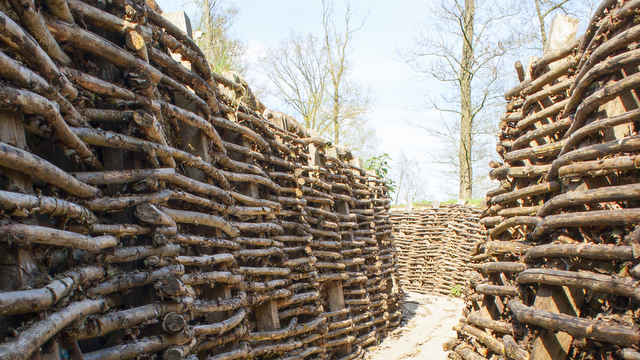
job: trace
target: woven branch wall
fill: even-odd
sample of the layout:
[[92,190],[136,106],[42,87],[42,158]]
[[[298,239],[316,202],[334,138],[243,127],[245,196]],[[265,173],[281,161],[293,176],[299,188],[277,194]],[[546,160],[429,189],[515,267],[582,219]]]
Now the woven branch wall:
[[488,229],[487,241],[474,254],[465,320],[458,327],[462,339],[454,352],[466,360],[505,356],[512,359],[638,359],[640,340],[639,282],[640,276],[640,187],[638,167],[640,103],[637,91],[640,86],[640,52],[637,48],[640,31],[638,23],[639,4],[635,1],[605,1],[600,5],[585,34],[580,38],[544,55],[533,63],[527,77],[506,95],[509,104],[501,122],[501,133],[497,149],[504,163],[493,163],[492,178],[500,180],[500,186],[486,195],[491,207],[481,221]]
[[321,139],[310,135],[288,116],[265,109],[238,76],[226,77],[212,72],[198,46],[183,32],[144,3],[130,0],[97,1],[61,0],[9,0],[0,2],[0,271],[0,359],[129,359],[156,356],[163,359],[316,358],[361,359],[367,346],[401,323],[403,294],[397,283],[396,256],[388,212],[390,200],[383,182],[361,168],[348,151],[329,146]]
[[455,294],[466,285],[467,264],[471,257],[470,252],[475,249],[477,241],[483,241],[485,237],[484,229],[478,222],[482,210],[460,205],[443,205],[438,208],[414,208],[411,212],[403,209],[392,209],[390,212],[397,252],[400,277],[400,282],[404,290],[425,294],[448,295]]

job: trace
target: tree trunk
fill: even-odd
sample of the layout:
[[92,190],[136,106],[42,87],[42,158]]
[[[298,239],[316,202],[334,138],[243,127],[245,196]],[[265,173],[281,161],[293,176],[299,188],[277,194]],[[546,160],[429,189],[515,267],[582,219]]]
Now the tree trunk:
[[474,117],[471,100],[471,91],[472,69],[474,61],[474,51],[473,44],[475,5],[475,0],[465,0],[465,6],[463,14],[463,18],[464,22],[463,31],[464,40],[463,45],[461,67],[459,74],[461,105],[461,120],[460,145],[458,150],[459,170],[460,183],[459,194],[459,198],[468,199],[472,198],[472,128]]
[[540,25],[541,37],[543,48],[547,40],[544,21],[544,15],[541,10],[540,4],[540,0],[535,0],[536,9]]

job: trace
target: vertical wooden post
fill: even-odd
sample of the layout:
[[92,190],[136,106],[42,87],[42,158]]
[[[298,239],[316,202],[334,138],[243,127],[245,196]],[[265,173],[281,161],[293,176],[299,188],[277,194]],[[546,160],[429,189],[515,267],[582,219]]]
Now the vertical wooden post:
[[[0,248],[0,292],[13,291],[34,285],[34,275],[37,270],[37,265],[33,255],[32,247],[30,245],[7,247],[6,243],[1,243]],[[23,116],[21,113],[5,110],[0,110],[0,142],[8,144],[21,149],[26,149],[26,139],[23,124]],[[3,169],[4,175],[11,178],[10,190],[17,190],[27,193],[33,193],[33,189],[30,175],[7,169]],[[59,360],[59,355],[57,339],[51,342],[51,347],[55,348],[56,353],[49,355],[38,352],[33,356],[42,355],[46,355],[48,360]],[[5,322],[0,325],[0,330],[4,331],[6,326],[14,325]],[[37,219],[28,219],[26,223],[37,223]]]

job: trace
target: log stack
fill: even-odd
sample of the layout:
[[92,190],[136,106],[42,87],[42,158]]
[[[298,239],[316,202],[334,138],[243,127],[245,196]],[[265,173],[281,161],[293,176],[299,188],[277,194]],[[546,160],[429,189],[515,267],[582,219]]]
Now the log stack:
[[332,146],[303,128],[291,117],[265,108],[238,74],[215,74],[190,36],[153,7],[141,1],[14,0],[0,1],[0,249],[0,359],[130,359],[149,356],[165,359],[225,359],[281,357],[287,359],[362,358],[366,347],[401,323],[403,294],[397,279],[397,257],[388,213],[390,200],[384,183],[362,167],[348,150]]
[[442,205],[438,207],[417,207],[409,211],[401,208],[397,208],[390,211],[396,245],[398,253],[398,261],[401,285],[404,290],[424,294],[454,296],[458,295],[467,282],[466,273],[469,269],[467,265],[471,258],[470,252],[475,248],[478,241],[484,241],[484,229],[478,222],[482,211],[478,208],[460,205]]
[[640,30],[637,19],[639,4],[633,1],[605,1],[600,5],[584,35],[544,54],[532,63],[521,83],[506,94],[507,111],[502,117],[498,151],[503,163],[492,163],[492,178],[500,181],[500,186],[486,194],[490,207],[480,221],[487,227],[488,239],[475,250],[467,291],[468,306],[458,327],[459,343],[449,345],[457,356],[466,359],[500,358],[521,359],[638,359],[640,342],[638,295],[640,244],[640,187],[636,159],[640,148],[637,134],[640,102],[638,98],[640,54],[637,48]]

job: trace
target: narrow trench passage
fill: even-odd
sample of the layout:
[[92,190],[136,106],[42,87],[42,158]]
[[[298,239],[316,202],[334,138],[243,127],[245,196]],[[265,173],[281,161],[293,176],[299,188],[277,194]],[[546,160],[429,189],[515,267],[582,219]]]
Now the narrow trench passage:
[[457,324],[462,314],[464,303],[463,299],[432,295],[425,295],[414,293],[406,293],[405,308],[407,312],[401,326],[369,352],[369,359],[378,360],[423,359],[432,359],[436,360],[447,359],[447,355],[442,346],[445,342],[456,338],[456,332],[451,328]]

